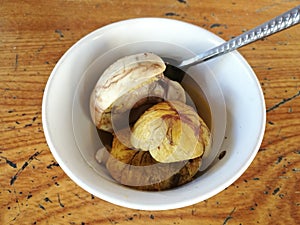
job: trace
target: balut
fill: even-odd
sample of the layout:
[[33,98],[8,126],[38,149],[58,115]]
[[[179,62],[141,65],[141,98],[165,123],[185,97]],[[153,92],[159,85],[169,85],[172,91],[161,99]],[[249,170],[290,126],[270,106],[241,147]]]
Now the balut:
[[131,143],[135,148],[145,151],[149,151],[152,157],[157,161],[166,163],[169,162],[174,162],[196,158],[202,156],[203,153],[210,148],[211,142],[211,137],[209,129],[202,119],[193,108],[179,101],[172,101],[168,102],[161,102],[148,109],[137,121],[132,128]]
[[106,167],[112,177],[121,184],[132,187],[139,190],[156,191],[168,189],[182,185],[192,180],[195,175],[198,171],[201,164],[201,159],[200,157],[193,159],[178,162],[168,163],[162,163],[158,162],[151,156],[149,151],[141,151],[130,146],[125,145],[115,136],[113,140],[112,147],[108,158],[106,162]]
[[[169,79],[163,75],[166,66],[161,58],[151,53],[142,53],[121,58],[106,69],[99,79],[91,95],[90,102],[90,114],[99,132],[110,136],[104,144],[105,147],[98,151],[95,157],[98,162],[104,164],[112,177],[121,184],[143,190],[163,190],[179,186],[192,180],[200,167],[203,153],[209,150],[211,143],[211,135],[208,127],[193,108],[185,103],[187,97],[184,88],[177,82]],[[106,139],[100,136],[101,140]]]
[[138,54],[124,57],[118,60],[106,69],[101,76],[98,81],[91,95],[90,100],[90,109],[91,117],[93,121],[100,130],[108,122],[104,119],[108,117],[102,118],[105,111],[118,99],[130,91],[138,88],[148,83],[150,83],[161,78],[163,76],[162,74],[166,67],[162,59],[154,54],[150,53],[141,53],[143,54]]

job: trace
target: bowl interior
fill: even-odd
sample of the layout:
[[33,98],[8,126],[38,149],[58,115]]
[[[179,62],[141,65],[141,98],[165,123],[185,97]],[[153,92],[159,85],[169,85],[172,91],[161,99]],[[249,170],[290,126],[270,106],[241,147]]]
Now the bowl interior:
[[[107,179],[111,179],[103,165],[98,163],[95,158],[96,151],[104,146],[100,140],[95,126],[92,122],[89,110],[89,98],[96,83],[103,71],[112,63],[121,57],[132,54],[144,52],[152,52],[161,56],[161,57],[176,58],[179,56],[186,58],[193,56],[193,53],[184,48],[167,42],[147,41],[135,43],[126,44],[106,52],[100,56],[90,65],[82,76],[75,91],[72,111],[73,129],[75,140],[79,150],[85,159],[95,171]],[[226,114],[225,101],[220,86],[212,73],[206,65],[194,67],[189,69],[187,75],[183,78],[182,83],[183,87],[188,87],[191,94],[196,93],[193,97],[193,101],[197,108],[201,108],[204,101],[200,101],[204,98],[207,102],[210,110],[210,115],[202,115],[200,110],[200,115],[205,118],[207,123],[211,127],[213,140],[212,149],[209,153],[215,153],[214,156],[218,153],[224,138],[226,123]],[[207,152],[203,158],[202,169],[206,168],[211,161],[207,161]],[[84,134],[90,134],[89,138]]]
[[188,72],[191,77],[201,88],[209,104],[212,119],[213,147],[218,151],[226,151],[225,157],[210,167],[199,177],[188,184],[171,190],[160,192],[144,192],[130,189],[118,184],[111,179],[104,167],[95,161],[95,154],[102,144],[89,115],[89,100],[90,94],[100,75],[109,65],[122,56],[143,52],[153,52],[163,57],[179,59],[188,58],[210,47],[222,42],[218,37],[196,26],[173,20],[149,18],[129,20],[113,24],[100,29],[86,36],[77,43],[63,56],[54,69],[47,84],[43,101],[43,124],[46,138],[49,146],[55,158],[65,172],[80,186],[96,196],[116,204],[132,208],[153,210],[177,208],[189,205],[208,198],[224,189],[238,178],[246,169],[253,159],[261,142],[264,130],[265,115],[263,95],[255,75],[247,63],[237,52],[228,54],[210,62],[192,67]]

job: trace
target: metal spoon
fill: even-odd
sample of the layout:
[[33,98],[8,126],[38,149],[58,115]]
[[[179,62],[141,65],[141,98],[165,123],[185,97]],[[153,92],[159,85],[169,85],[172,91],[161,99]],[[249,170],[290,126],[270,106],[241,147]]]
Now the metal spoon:
[[248,44],[266,37],[279,32],[285,29],[295,25],[300,22],[300,4],[294,8],[274,18],[269,21],[262,24],[240,35],[218,46],[199,54],[192,58],[184,60],[180,62],[168,58],[164,58],[165,62],[169,64],[178,68],[185,68],[208,60],[227,53],[237,49]]
[[[218,46],[199,54],[192,58],[184,60],[180,62],[173,59],[167,58],[163,58],[166,64],[166,69],[163,74],[170,78],[179,82],[182,82],[184,78],[189,77],[186,74],[187,69],[193,65],[201,63],[221,55],[225,54],[255,41],[271,35],[275,33],[279,32],[300,22],[300,4],[298,6],[278,16],[263,24],[228,41]],[[218,160],[217,156],[219,152],[218,150],[216,151],[210,152],[206,159],[205,167],[202,167],[202,173],[214,165]]]

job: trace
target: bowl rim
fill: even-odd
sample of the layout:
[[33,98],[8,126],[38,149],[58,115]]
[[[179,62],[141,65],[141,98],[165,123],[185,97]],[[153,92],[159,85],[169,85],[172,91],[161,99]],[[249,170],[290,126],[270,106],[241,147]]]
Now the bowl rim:
[[[107,30],[114,29],[114,27],[137,22],[138,21],[146,21],[150,22],[153,21],[158,22],[165,21],[173,23],[180,23],[186,26],[193,26],[210,34],[215,37],[215,42],[218,43],[224,42],[224,40],[212,33],[198,26],[178,20],[165,18],[147,17],[143,18],[138,18],[119,21],[99,28],[86,35],[69,48],[57,63],[51,73],[47,82],[44,93],[42,104],[42,120],[45,137],[50,150],[56,160],[67,175],[81,187],[94,195],[112,203],[129,208],[147,210],[162,210],[180,208],[194,204],[209,198],[218,193],[230,185],[242,175],[252,162],[258,151],[264,135],[266,122],[266,110],[261,111],[261,121],[260,132],[255,146],[246,164],[242,165],[236,174],[229,179],[217,188],[215,188],[204,196],[200,196],[194,199],[187,199],[184,201],[178,202],[166,203],[163,205],[143,205],[143,203],[136,203],[119,199],[118,200],[104,194],[101,195],[92,188],[84,184],[68,167],[60,157],[53,142],[52,143],[51,132],[48,127],[47,114],[47,95],[51,88],[51,84],[59,68],[65,61],[67,57],[71,54],[73,50],[79,47],[88,39],[92,37],[99,32],[104,32]],[[265,109],[265,103],[262,90],[253,70],[247,62],[239,52],[235,51],[234,53],[234,57],[238,57],[243,65],[251,74],[255,76],[256,84],[260,91],[259,95],[260,95],[261,108]]]

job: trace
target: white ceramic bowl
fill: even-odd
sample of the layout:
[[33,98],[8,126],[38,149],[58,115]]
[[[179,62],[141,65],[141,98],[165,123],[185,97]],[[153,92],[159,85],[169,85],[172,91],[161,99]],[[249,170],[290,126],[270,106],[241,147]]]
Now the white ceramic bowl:
[[145,210],[163,210],[184,207],[204,200],[222,191],[240,177],[254,159],[262,140],[265,127],[265,103],[260,85],[254,73],[243,57],[237,52],[230,53],[194,67],[189,72],[204,92],[212,112],[213,149],[220,152],[226,151],[225,156],[220,160],[214,161],[213,165],[207,168],[203,174],[193,181],[180,187],[165,191],[157,192],[144,192],[128,188],[118,184],[111,178],[103,166],[96,162],[95,154],[102,144],[98,137],[96,129],[91,120],[89,113],[89,96],[101,73],[112,63],[117,59],[123,56],[141,52],[153,52],[163,57],[180,59],[187,58],[223,42],[219,37],[197,26],[175,20],[155,18],[140,18],[115,23],[101,28],[84,37],[68,50],[56,65],[48,81],[44,94],[42,110],[44,132],[50,149],[55,158],[62,168],[71,179],[84,189],[96,196],[112,203],[126,207]]

